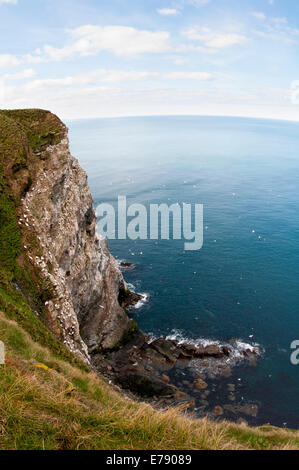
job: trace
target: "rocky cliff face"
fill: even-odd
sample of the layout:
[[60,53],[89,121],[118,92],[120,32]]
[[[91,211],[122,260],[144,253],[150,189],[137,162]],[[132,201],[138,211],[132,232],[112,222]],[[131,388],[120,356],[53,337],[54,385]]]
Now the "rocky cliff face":
[[52,292],[45,304],[47,321],[51,328],[62,340],[69,350],[81,356],[85,361],[89,361],[89,352],[96,350],[103,350],[113,348],[131,327],[132,323],[119,303],[119,294],[126,290],[126,285],[115,261],[109,251],[106,241],[97,234],[95,212],[86,174],[82,169],[75,158],[70,154],[67,129],[55,116],[46,113],[42,118],[56,120],[60,130],[59,139],[52,138],[52,145],[37,138],[34,145],[30,147],[27,162],[30,175],[31,185],[23,196],[19,210],[19,223],[23,228],[24,248],[32,264],[39,269],[43,279],[53,287]]

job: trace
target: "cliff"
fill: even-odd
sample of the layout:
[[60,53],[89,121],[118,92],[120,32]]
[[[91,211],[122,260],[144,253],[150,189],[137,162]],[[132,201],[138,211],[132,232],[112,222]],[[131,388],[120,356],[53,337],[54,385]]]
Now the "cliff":
[[[17,264],[27,273],[31,273],[44,287],[44,291],[40,298],[44,301],[37,312],[69,350],[89,362],[89,351],[112,349],[132,327],[132,323],[119,303],[119,297],[126,289],[125,281],[114,259],[110,253],[106,241],[97,234],[95,213],[86,173],[70,153],[67,128],[58,118],[49,112],[38,110],[25,110],[23,111],[4,111],[0,112],[2,133],[5,137],[1,158],[1,163],[3,179],[2,186],[3,197],[7,197],[11,202],[18,220],[18,232],[22,245],[16,258]],[[16,277],[15,282],[26,298],[30,299],[24,283]]]

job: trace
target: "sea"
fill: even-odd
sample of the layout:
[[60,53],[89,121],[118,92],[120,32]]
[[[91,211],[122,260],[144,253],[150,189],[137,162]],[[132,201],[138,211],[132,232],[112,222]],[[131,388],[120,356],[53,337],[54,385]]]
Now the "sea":
[[[203,247],[197,251],[185,251],[184,240],[109,240],[110,249],[117,260],[133,263],[135,267],[124,272],[126,280],[132,288],[144,295],[144,299],[130,313],[143,331],[155,337],[165,336],[196,343],[218,341],[228,343],[233,337],[237,344],[259,345],[260,357],[252,364],[239,360],[236,349],[232,377],[225,380],[236,385],[235,404],[251,403],[259,406],[258,416],[248,420],[254,425],[268,424],[299,429],[299,367],[294,360],[299,357],[291,347],[299,337],[299,123],[284,121],[226,117],[162,116],[75,120],[69,121],[71,150],[87,173],[95,204],[108,203],[117,208],[118,196],[126,196],[128,205],[139,203],[148,208],[150,204],[203,204]],[[220,400],[223,405],[228,399],[224,387],[213,400],[213,406]]]

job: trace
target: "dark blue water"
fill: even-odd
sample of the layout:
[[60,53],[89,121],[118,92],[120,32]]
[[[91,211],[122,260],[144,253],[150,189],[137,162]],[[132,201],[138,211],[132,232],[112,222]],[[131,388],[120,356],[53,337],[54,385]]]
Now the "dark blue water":
[[299,367],[290,363],[290,343],[299,337],[299,124],[286,122],[231,118],[195,117],[151,117],[74,121],[69,123],[72,152],[88,172],[90,185],[97,206],[101,201],[116,203],[118,195],[126,195],[129,203],[138,202],[147,206],[151,203],[200,203],[204,205],[204,246],[199,252],[185,252],[183,241],[110,241],[110,247],[115,257],[136,263],[136,269],[127,273],[126,278],[138,291],[149,293],[149,302],[133,313],[142,330],[158,336],[178,332],[190,339],[205,338],[228,340],[233,337],[260,344],[265,351],[256,368],[237,368],[236,374],[241,379],[243,398],[261,405],[258,422],[299,428]]

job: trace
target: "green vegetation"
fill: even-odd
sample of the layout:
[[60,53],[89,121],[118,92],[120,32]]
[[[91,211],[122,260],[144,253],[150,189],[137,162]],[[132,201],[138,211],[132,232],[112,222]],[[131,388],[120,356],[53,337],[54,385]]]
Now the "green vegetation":
[[[135,320],[131,319],[131,326],[128,331],[125,332],[120,341],[118,341],[112,349],[112,350],[116,351],[125,346],[131,341],[132,341],[134,337],[139,330],[137,322]],[[99,352],[97,350],[93,352],[95,353]]]
[[128,343],[134,336],[139,330],[137,322],[135,320],[131,320],[132,324],[130,328],[125,334],[123,337],[122,341],[125,343]]
[[155,411],[151,406],[126,399],[92,372],[82,370],[70,364],[68,360],[59,360],[51,350],[33,341],[30,335],[15,322],[8,319],[6,315],[0,312],[0,336],[6,346],[6,366],[0,366],[0,449],[128,449],[256,449],[299,449],[299,433],[266,426],[258,429],[251,429],[246,426],[226,423],[213,423],[206,420],[191,420],[179,409],[171,409],[166,412]]
[[[44,304],[52,295],[52,286],[40,277],[39,270],[31,265],[24,253],[22,238],[23,234],[18,224],[18,209],[21,194],[19,192],[20,182],[13,169],[21,157],[27,162],[27,156],[31,154],[26,132],[30,132],[31,128],[37,129],[41,133],[50,128],[57,132],[64,127],[58,118],[45,111],[33,110],[0,112],[0,307],[6,314],[8,318],[16,319],[23,328],[30,333],[34,340],[50,347],[59,357],[63,357],[85,369],[87,367],[71,354],[57,339],[47,326],[45,319]],[[38,244],[34,234],[27,230],[26,237],[26,242],[37,251]],[[20,175],[21,181],[24,177],[27,184],[32,177],[28,169]],[[23,125],[22,114],[26,117]],[[26,159],[23,155],[26,148]],[[17,117],[16,121],[11,117]],[[30,116],[32,121],[30,126]]]
[[33,151],[42,151],[45,147],[59,143],[64,135],[65,127],[61,121],[53,114],[47,111],[36,109],[27,109],[23,110],[8,110],[0,111],[0,116],[8,118],[16,123],[26,135],[30,146]]
[[121,289],[119,292],[119,297],[118,299],[120,304],[129,300],[132,295],[132,291],[127,287],[125,289]]
[[[166,449],[299,449],[299,433],[266,426],[255,429],[246,426],[192,419],[185,414],[182,408],[171,409],[165,412],[155,410],[149,405],[132,401],[114,390],[76,357],[70,353],[48,327],[44,307],[45,299],[51,297],[51,287],[42,280],[38,270],[31,265],[23,248],[25,234],[27,244],[36,251],[39,247],[33,232],[24,233],[17,223],[21,195],[34,182],[35,168],[39,160],[39,151],[50,143],[57,143],[63,136],[64,126],[56,117],[46,111],[34,110],[19,111],[0,111],[0,337],[6,348],[6,364],[0,367],[0,449],[100,449],[152,449],[157,450]],[[133,322],[124,341],[129,341],[137,330],[137,325]]]

